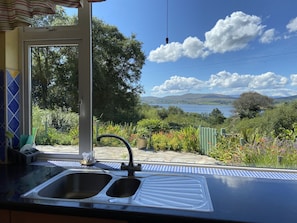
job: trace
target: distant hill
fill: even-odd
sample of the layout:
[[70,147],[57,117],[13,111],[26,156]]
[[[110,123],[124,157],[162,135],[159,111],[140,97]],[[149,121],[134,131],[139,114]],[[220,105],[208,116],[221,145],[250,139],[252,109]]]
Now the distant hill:
[[232,104],[233,101],[238,98],[238,97],[219,94],[186,94],[182,95],[178,95],[161,97],[152,97],[154,96],[141,97],[141,101],[144,103],[151,104]]
[[295,96],[281,97],[274,98],[274,100],[276,103],[280,103],[293,101],[297,100],[297,95],[293,95]]
[[[160,97],[155,97],[151,96],[141,97],[141,102],[149,104],[213,104],[224,105],[228,105],[232,104],[234,100],[235,100],[240,96],[234,96],[219,94],[195,94],[189,93],[189,94]],[[287,102],[295,100],[297,100],[297,95],[294,96],[274,98],[274,102],[277,103]]]

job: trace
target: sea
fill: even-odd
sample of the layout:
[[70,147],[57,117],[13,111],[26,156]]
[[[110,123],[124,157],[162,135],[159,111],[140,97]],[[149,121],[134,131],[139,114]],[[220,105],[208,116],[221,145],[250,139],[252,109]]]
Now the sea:
[[177,107],[181,109],[185,112],[197,113],[202,114],[209,114],[214,110],[212,109],[216,109],[216,108],[220,110],[226,118],[231,117],[233,113],[234,107],[231,105],[214,105],[196,104],[149,104],[153,106],[158,106],[163,107],[167,109],[169,106],[173,106]]

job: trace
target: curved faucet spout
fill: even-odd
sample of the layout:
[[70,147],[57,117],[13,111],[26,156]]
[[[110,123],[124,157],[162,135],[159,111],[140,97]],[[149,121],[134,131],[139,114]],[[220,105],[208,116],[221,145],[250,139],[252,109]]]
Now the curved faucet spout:
[[128,176],[134,176],[134,172],[136,171],[140,171],[141,169],[141,165],[139,164],[136,166],[134,166],[133,160],[133,156],[131,147],[129,143],[123,138],[117,135],[111,134],[103,134],[97,137],[97,141],[100,142],[101,139],[105,137],[109,137],[118,139],[124,143],[128,151],[129,155],[129,161],[128,165],[126,165],[123,163],[122,162],[121,169],[123,170],[127,170],[128,172]]

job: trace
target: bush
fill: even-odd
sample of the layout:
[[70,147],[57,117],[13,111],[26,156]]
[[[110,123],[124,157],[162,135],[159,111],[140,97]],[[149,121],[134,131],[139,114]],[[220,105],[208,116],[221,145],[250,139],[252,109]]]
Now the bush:
[[[105,134],[113,134],[118,135],[128,140],[128,141],[131,145],[135,145],[136,143],[136,139],[133,137],[130,136],[135,135],[136,129],[135,131],[135,126],[131,123],[128,124],[128,123],[122,125],[118,124],[114,124],[113,122],[108,122],[106,123],[100,122],[98,128],[98,134],[94,137],[96,141],[95,145],[96,144],[98,144],[97,139],[98,135]],[[113,138],[103,138],[100,143],[100,145],[111,146],[123,146],[123,143],[120,141]]]
[[165,122],[157,119],[141,119],[137,124],[137,133],[139,137],[149,137],[152,133],[156,133],[162,131],[167,131],[169,130],[169,126],[168,123]]
[[72,140],[71,135],[70,135],[67,133],[62,133],[53,128],[49,128],[46,130],[38,130],[38,137],[36,137],[36,141],[35,139],[37,145],[68,145],[72,144]]
[[199,130],[193,127],[187,127],[177,131],[172,130],[168,132],[160,132],[152,134],[152,145],[155,150],[164,150],[162,151],[168,150],[177,151],[188,152],[201,153],[199,142],[198,132]]
[[218,137],[218,141],[216,147],[211,150],[209,154],[212,157],[226,164],[231,165],[241,165],[244,163],[245,155],[242,147],[240,144],[240,139],[239,135],[231,134],[227,136],[222,136]]

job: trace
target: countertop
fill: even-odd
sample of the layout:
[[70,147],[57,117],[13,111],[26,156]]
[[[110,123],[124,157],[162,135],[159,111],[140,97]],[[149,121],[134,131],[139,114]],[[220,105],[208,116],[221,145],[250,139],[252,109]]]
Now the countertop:
[[205,176],[213,206],[214,212],[208,212],[177,210],[119,205],[93,204],[88,204],[77,202],[63,202],[53,203],[30,201],[23,200],[20,196],[31,189],[66,169],[60,166],[54,166],[30,165],[26,166],[8,165],[0,165],[0,209],[5,209],[29,211],[49,213],[67,214],[81,216],[102,217],[127,220],[130,222],[169,222],[173,221],[186,222],[218,222],[222,221],[229,222],[267,222],[271,223],[276,222],[297,222],[297,180],[293,179],[275,179],[251,177],[233,176],[229,176],[217,174],[200,174]]

